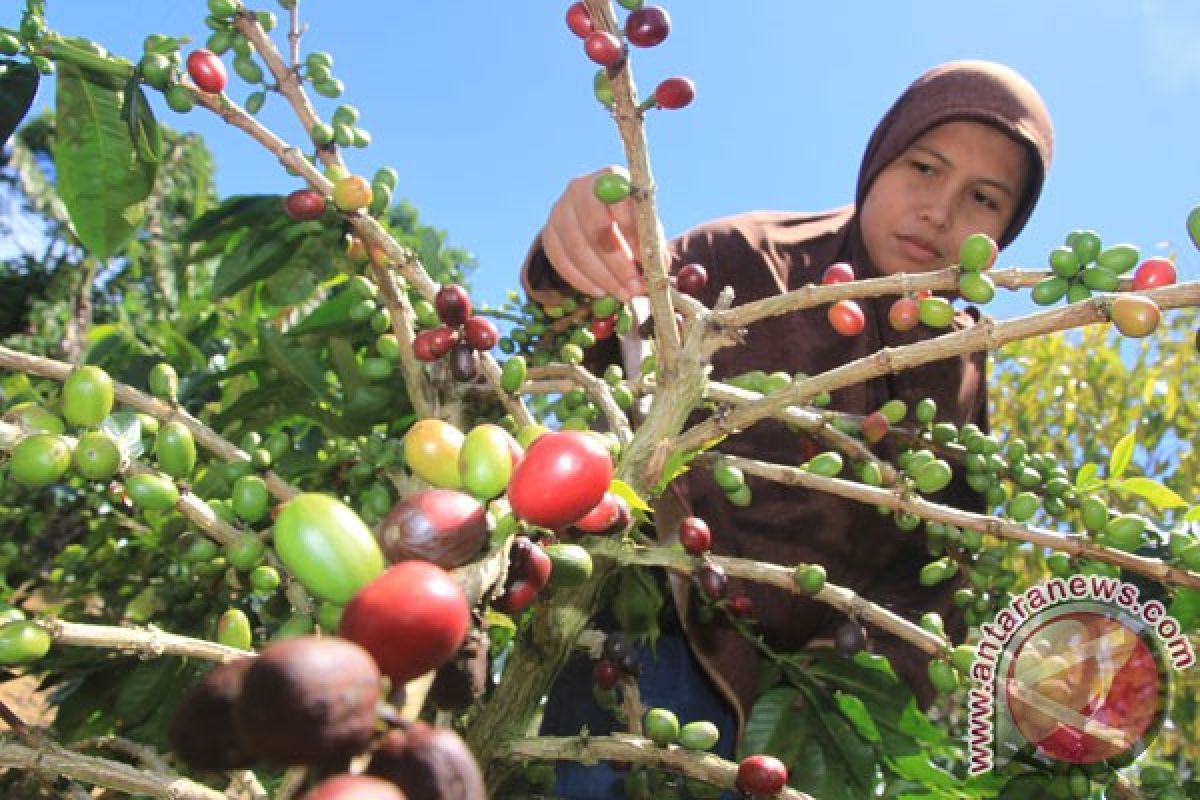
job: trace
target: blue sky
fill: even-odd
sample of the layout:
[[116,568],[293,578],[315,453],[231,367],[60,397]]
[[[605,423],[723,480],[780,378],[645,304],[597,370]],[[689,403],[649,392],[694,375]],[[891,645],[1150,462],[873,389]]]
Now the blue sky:
[[[664,226],[670,235],[715,216],[756,208],[822,209],[850,200],[862,148],[876,121],[911,79],[930,65],[966,56],[1004,61],[1027,75],[1043,93],[1055,119],[1058,151],[1041,203],[1024,235],[1001,256],[1001,265],[1043,266],[1046,255],[1072,227],[1094,227],[1108,242],[1131,241],[1147,252],[1178,252],[1181,279],[1196,277],[1198,258],[1183,229],[1186,212],[1200,201],[1200,47],[1200,6],[1192,0],[1106,0],[811,3],[792,0],[683,0],[668,5],[674,29],[664,45],[633,54],[634,75],[644,94],[667,75],[687,74],[697,82],[697,101],[685,111],[651,113],[647,130]],[[348,90],[342,100],[358,106],[375,143],[348,156],[353,169],[367,174],[385,162],[399,169],[398,194],[417,205],[424,221],[449,232],[451,242],[475,253],[480,265],[472,280],[477,301],[501,301],[529,244],[566,179],[623,158],[614,125],[590,95],[593,66],[562,22],[566,0],[408,2],[301,0],[302,17],[309,27],[301,49],[328,49]],[[91,36],[114,51],[137,59],[148,31],[205,38],[203,0],[48,0],[49,24],[61,32]],[[285,192],[297,186],[262,149],[205,113],[177,116],[155,101],[167,124],[204,133],[217,156],[220,193]],[[300,141],[301,131],[276,97],[260,117],[287,140]],[[1035,309],[1027,298],[1002,293],[991,313],[1008,318]],[[15,26],[20,5],[13,0],[0,13],[0,24]],[[250,91],[234,79],[230,94],[240,101]],[[315,97],[326,116],[340,102]],[[52,89],[45,84],[36,105],[49,105]]]

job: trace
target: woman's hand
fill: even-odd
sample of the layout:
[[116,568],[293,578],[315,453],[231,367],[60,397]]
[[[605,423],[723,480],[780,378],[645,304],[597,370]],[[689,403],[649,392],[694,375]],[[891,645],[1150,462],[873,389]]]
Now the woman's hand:
[[635,257],[638,245],[632,201],[628,198],[616,204],[606,204],[595,197],[592,187],[597,176],[611,172],[625,172],[622,167],[611,166],[571,180],[552,208],[548,220],[541,233],[542,246],[548,258],[561,278],[578,291],[596,297],[611,295],[625,302],[634,296],[645,294],[645,289]]

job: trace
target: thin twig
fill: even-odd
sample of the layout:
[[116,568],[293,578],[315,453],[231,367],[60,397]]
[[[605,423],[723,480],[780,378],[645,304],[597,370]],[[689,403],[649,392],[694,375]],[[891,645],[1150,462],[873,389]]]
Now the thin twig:
[[[515,759],[567,760],[592,763],[598,760],[621,761],[653,768],[668,770],[726,789],[735,788],[738,764],[725,760],[714,754],[687,750],[677,745],[661,747],[648,739],[629,735],[618,734],[611,736],[532,737],[509,742],[501,754],[504,758]],[[787,800],[814,800],[809,794],[788,787],[771,796]]]
[[0,768],[14,768],[36,772],[60,775],[89,784],[108,788],[134,795],[142,795],[165,800],[227,800],[224,794],[185,778],[167,774],[156,774],[116,761],[73,752],[46,740],[37,748],[15,743],[0,741]]
[[569,387],[582,387],[589,397],[598,404],[611,431],[615,434],[622,445],[627,444],[632,438],[633,434],[627,417],[614,400],[606,382],[581,366],[565,364],[552,364],[541,367],[531,368],[528,373],[530,381],[540,382],[546,380],[563,382]]
[[594,553],[605,555],[621,564],[660,567],[688,576],[705,561],[720,567],[730,576],[771,586],[793,594],[808,596],[908,642],[931,656],[938,655],[945,647],[941,639],[891,611],[870,601],[848,588],[826,582],[816,595],[804,595],[795,583],[794,574],[795,568],[748,559],[708,554],[703,559],[689,555],[676,547],[632,545],[614,540],[599,540],[592,547]]
[[[659,373],[669,380],[674,378],[680,342],[670,290],[668,271],[669,265],[655,204],[655,184],[649,161],[646,138],[631,68],[627,58],[609,70],[614,100],[614,116],[624,145],[633,190],[631,195],[638,238],[639,253],[655,328],[656,349]],[[595,29],[619,35],[610,0],[585,0]]]
[[893,490],[871,487],[857,482],[819,476],[801,469],[726,455],[727,461],[747,473],[788,485],[824,492],[874,506],[882,506],[911,513],[926,519],[974,530],[1001,538],[1030,543],[1074,556],[1108,563],[1164,583],[1200,589],[1200,574],[1172,566],[1162,561],[1095,544],[1081,536],[1063,534],[1050,530],[945,506]]
[[[250,456],[178,405],[173,405],[118,381],[113,381],[116,402],[152,416],[163,422],[179,421],[189,429],[197,445],[227,462],[250,461]],[[74,368],[69,364],[0,346],[0,367],[47,378],[61,382],[65,381]],[[262,474],[271,494],[281,501],[286,501],[299,492],[271,469]]]
[[[675,444],[676,453],[700,450],[728,430],[743,430],[759,420],[772,416],[789,405],[802,405],[822,392],[834,390],[907,369],[971,352],[997,349],[1011,342],[1107,321],[1109,305],[1120,295],[1102,294],[1082,302],[997,323],[988,318],[966,330],[943,334],[931,339],[896,348],[886,348],[816,376],[795,382],[790,388],[733,410],[721,423],[709,419],[681,435]],[[1189,282],[1140,293],[1156,302],[1161,309],[1200,306],[1200,282]]]

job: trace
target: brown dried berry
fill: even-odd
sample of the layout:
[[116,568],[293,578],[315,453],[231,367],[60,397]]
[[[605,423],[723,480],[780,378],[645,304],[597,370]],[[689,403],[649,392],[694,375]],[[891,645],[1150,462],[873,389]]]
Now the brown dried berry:
[[452,730],[434,727],[421,722],[414,722],[405,730],[394,730],[385,736],[374,751],[366,771],[369,774],[386,779],[401,788],[410,800],[487,800],[484,783],[476,761],[463,740]]
[[839,626],[835,633],[834,640],[836,649],[841,655],[851,657],[865,648],[867,637],[866,632],[862,625],[853,620],[848,620]]
[[241,691],[245,674],[256,658],[249,657],[219,665],[208,673],[185,694],[175,712],[168,731],[168,741],[173,752],[193,769],[205,771],[219,771],[249,767],[253,762],[253,756],[240,745],[235,733],[233,710]]
[[713,601],[718,601],[722,599],[727,591],[728,579],[724,570],[716,564],[706,563],[695,569],[693,573],[694,578],[704,593]]
[[489,650],[489,641],[485,631],[474,627],[468,635],[466,640],[453,659],[438,669],[428,695],[436,707],[445,711],[461,711],[473,705],[483,694],[488,686],[490,669]]
[[459,382],[468,382],[475,379],[478,369],[478,358],[477,351],[464,341],[454,346],[450,353],[450,369],[452,377]]
[[233,712],[238,738],[252,749],[258,758],[279,765],[334,765],[365,749],[375,729],[376,707],[380,697],[380,671],[367,651],[353,642],[335,637],[304,636],[280,640],[267,646],[246,672],[243,689]]

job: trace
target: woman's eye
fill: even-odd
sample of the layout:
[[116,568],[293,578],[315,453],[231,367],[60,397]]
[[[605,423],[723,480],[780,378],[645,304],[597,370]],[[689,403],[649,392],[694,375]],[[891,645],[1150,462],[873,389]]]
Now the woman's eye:
[[934,170],[933,166],[925,162],[919,160],[913,159],[910,164],[914,170],[923,175],[931,174]]
[[985,193],[977,191],[973,195],[973,199],[979,204],[991,211],[999,211],[999,204],[991,197]]

